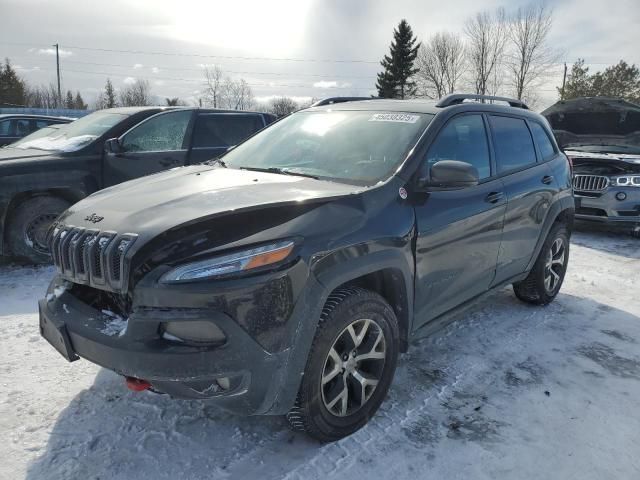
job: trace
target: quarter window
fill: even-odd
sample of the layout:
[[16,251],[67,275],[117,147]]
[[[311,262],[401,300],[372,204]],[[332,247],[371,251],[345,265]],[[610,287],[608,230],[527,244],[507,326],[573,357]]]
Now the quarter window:
[[525,121],[517,118],[491,115],[489,118],[495,141],[496,158],[498,173],[502,173],[536,163],[536,158],[535,151],[531,135]]
[[466,162],[477,168],[480,180],[491,176],[489,149],[483,120],[480,115],[462,115],[451,120],[438,135],[426,154],[429,167],[441,160],[454,160]]
[[124,136],[122,144],[125,151],[130,152],[161,151],[170,151],[181,150],[185,148],[185,136],[190,119],[192,114],[191,110],[164,113],[153,117],[136,127]]
[[535,122],[530,122],[531,131],[533,135],[536,144],[544,160],[548,159],[554,156],[556,152],[554,146],[550,140],[548,135],[543,127],[539,124]]

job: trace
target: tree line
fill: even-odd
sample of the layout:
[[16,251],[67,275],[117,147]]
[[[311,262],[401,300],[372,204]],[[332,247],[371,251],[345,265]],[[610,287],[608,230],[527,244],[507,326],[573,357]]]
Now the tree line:
[[[463,91],[492,95],[503,94],[535,104],[541,87],[550,77],[552,69],[558,65],[562,53],[550,44],[549,36],[553,23],[553,11],[545,3],[519,7],[509,14],[502,8],[491,11],[480,12],[466,20],[462,34],[447,32],[436,32],[423,42],[419,42],[407,21],[402,19],[394,30],[389,52],[380,62],[383,69],[378,75],[376,85],[379,98],[439,98],[447,94]],[[583,60],[578,60],[568,75],[564,90],[558,86],[559,99],[567,99],[579,96],[613,96],[635,101],[640,101],[640,73],[635,65],[629,65],[623,61],[600,72],[591,75]]]
[[74,94],[71,90],[67,90],[66,94],[58,95],[58,87],[52,84],[48,85],[34,86],[29,85],[24,79],[19,76],[7,57],[4,64],[0,64],[0,107],[13,107],[56,108],[78,109],[83,110],[88,108],[79,91]]

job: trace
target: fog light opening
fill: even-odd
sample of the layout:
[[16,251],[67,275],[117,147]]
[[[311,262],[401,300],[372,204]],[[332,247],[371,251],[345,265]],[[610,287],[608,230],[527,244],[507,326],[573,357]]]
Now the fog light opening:
[[161,333],[163,338],[170,341],[200,345],[215,345],[224,343],[226,340],[226,336],[222,330],[213,322],[205,321],[180,321],[176,322],[168,322],[161,324]]
[[619,201],[624,201],[627,197],[626,193],[624,192],[618,192],[615,196],[615,198]]
[[219,387],[223,390],[229,390],[230,388],[230,381],[229,377],[221,377],[216,379],[216,381]]

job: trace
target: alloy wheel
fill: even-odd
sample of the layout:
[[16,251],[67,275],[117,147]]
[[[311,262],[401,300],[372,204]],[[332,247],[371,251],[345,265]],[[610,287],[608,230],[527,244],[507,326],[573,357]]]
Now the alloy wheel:
[[358,319],[346,327],[338,336],[329,351],[325,361],[321,381],[322,399],[325,407],[332,415],[340,417],[349,416],[364,406],[373,394],[382,376],[386,355],[386,343],[384,333],[380,326],[372,319]]
[[565,267],[566,251],[564,242],[562,238],[556,238],[548,252],[547,256],[547,260],[545,264],[544,283],[545,288],[548,293],[554,292],[559,283]]

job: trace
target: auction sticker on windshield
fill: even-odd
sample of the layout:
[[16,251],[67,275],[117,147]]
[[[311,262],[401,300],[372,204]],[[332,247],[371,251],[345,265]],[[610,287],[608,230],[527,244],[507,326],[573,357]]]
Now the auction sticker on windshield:
[[393,122],[406,123],[414,123],[420,118],[419,115],[414,115],[402,113],[380,113],[376,114],[373,114],[369,121]]

